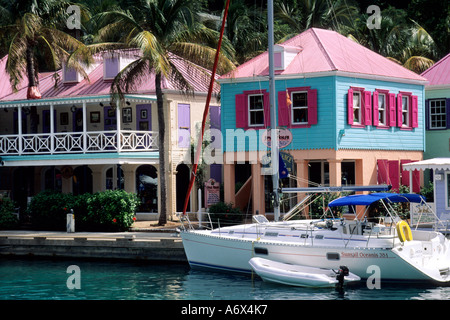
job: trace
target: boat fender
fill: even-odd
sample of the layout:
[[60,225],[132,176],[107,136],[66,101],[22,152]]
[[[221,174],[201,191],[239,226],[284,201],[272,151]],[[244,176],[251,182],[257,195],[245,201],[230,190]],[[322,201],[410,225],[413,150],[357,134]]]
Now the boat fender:
[[340,287],[342,287],[344,283],[344,277],[349,275],[349,270],[347,266],[340,266],[336,276],[336,280],[338,280],[338,284],[336,284]]
[[401,242],[410,241],[414,240],[413,239],[411,230],[407,222],[403,220],[401,220],[396,224],[396,228],[398,236]]

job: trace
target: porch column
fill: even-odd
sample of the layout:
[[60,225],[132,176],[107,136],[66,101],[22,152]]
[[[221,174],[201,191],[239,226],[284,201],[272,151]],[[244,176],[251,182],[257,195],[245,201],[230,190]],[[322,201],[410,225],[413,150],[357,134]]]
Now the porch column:
[[86,153],[88,148],[87,135],[87,116],[86,103],[84,100],[82,106],[83,125],[83,153]]
[[120,107],[119,102],[116,102],[116,115],[117,125],[116,129],[117,143],[117,151],[120,152],[121,152],[121,122],[120,111]]
[[[309,178],[308,171],[308,167],[309,161],[307,160],[302,159],[300,160],[295,160],[297,176],[297,180],[296,178],[298,188],[304,188],[308,187],[308,182]],[[305,198],[307,196],[306,193],[297,193],[297,202],[299,202]],[[309,219],[309,208],[305,208],[304,212],[307,219]]]
[[18,108],[18,129],[19,143],[18,147],[19,153],[19,155],[21,155],[23,151],[23,136],[22,119],[22,108],[20,105]]
[[224,166],[224,201],[228,203],[232,203],[235,204],[235,164],[233,163],[226,163],[222,166]]
[[342,182],[342,176],[341,165],[342,159],[328,159],[329,167],[329,174],[330,186],[341,186]]
[[261,163],[251,164],[252,184],[252,200],[253,214],[256,214],[256,210],[260,214],[265,215],[264,192],[264,175],[261,174]]
[[54,104],[50,104],[50,153],[53,154],[55,150],[55,137],[54,126],[55,122],[54,115]]

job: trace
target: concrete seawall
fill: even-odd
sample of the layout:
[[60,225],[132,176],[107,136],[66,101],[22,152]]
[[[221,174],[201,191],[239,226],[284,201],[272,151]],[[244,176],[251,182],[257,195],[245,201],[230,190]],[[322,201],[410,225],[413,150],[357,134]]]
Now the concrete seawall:
[[54,232],[20,231],[0,231],[0,256],[27,256],[50,257],[79,258],[106,259],[121,259],[132,260],[155,261],[187,262],[181,238],[172,234],[164,233],[142,232],[110,233],[76,233]]

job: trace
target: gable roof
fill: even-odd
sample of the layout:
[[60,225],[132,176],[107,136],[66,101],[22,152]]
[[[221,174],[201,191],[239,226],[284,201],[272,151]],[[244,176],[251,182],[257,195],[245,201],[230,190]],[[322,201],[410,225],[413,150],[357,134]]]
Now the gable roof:
[[[103,75],[103,70],[104,60],[99,58],[99,64],[88,73],[89,81],[83,78],[80,82],[74,83],[63,83],[62,69],[56,72],[56,78],[60,79],[55,86],[55,72],[39,73],[39,89],[43,99],[88,96],[109,95],[111,86],[112,80],[104,80]],[[180,58],[178,60],[177,56],[173,55],[172,62],[182,74],[191,86],[195,93],[206,93],[209,87],[211,72],[198,66],[194,66]],[[0,61],[0,101],[5,101],[26,100],[28,80],[24,79],[20,85],[20,89],[16,93],[12,93],[9,77],[5,70],[7,57],[3,57]],[[148,94],[155,94],[155,74],[149,74],[145,80],[141,82],[133,92],[127,93]],[[163,77],[161,86],[163,91],[170,92],[180,92],[174,80]],[[219,86],[215,83],[214,90],[215,94],[219,92]]]
[[[281,44],[281,46],[293,47],[297,47],[300,51],[284,70],[274,72],[278,75],[315,74],[323,72],[337,71],[354,74],[353,76],[362,76],[366,75],[401,79],[411,81],[417,81],[424,82],[427,80],[419,75],[384,57],[345,37],[334,31],[317,28],[311,28]],[[233,71],[221,77],[221,79],[242,78],[248,78],[260,76],[266,76],[269,74],[268,57],[268,51],[252,59],[238,67]]]
[[429,85],[450,85],[450,53],[443,58],[437,62],[432,66],[420,75],[424,77],[429,81]]

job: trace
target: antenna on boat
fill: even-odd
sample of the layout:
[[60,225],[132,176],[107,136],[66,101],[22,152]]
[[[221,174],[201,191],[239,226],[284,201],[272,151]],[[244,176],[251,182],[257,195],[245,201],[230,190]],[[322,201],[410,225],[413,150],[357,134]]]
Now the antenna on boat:
[[275,93],[274,59],[274,19],[273,0],[268,0],[268,45],[269,67],[269,93],[270,117],[271,139],[271,161],[272,171],[273,193],[274,220],[278,221],[280,217],[279,185],[278,176],[279,172],[279,157],[278,132],[276,126],[277,113],[275,108],[276,104]]

